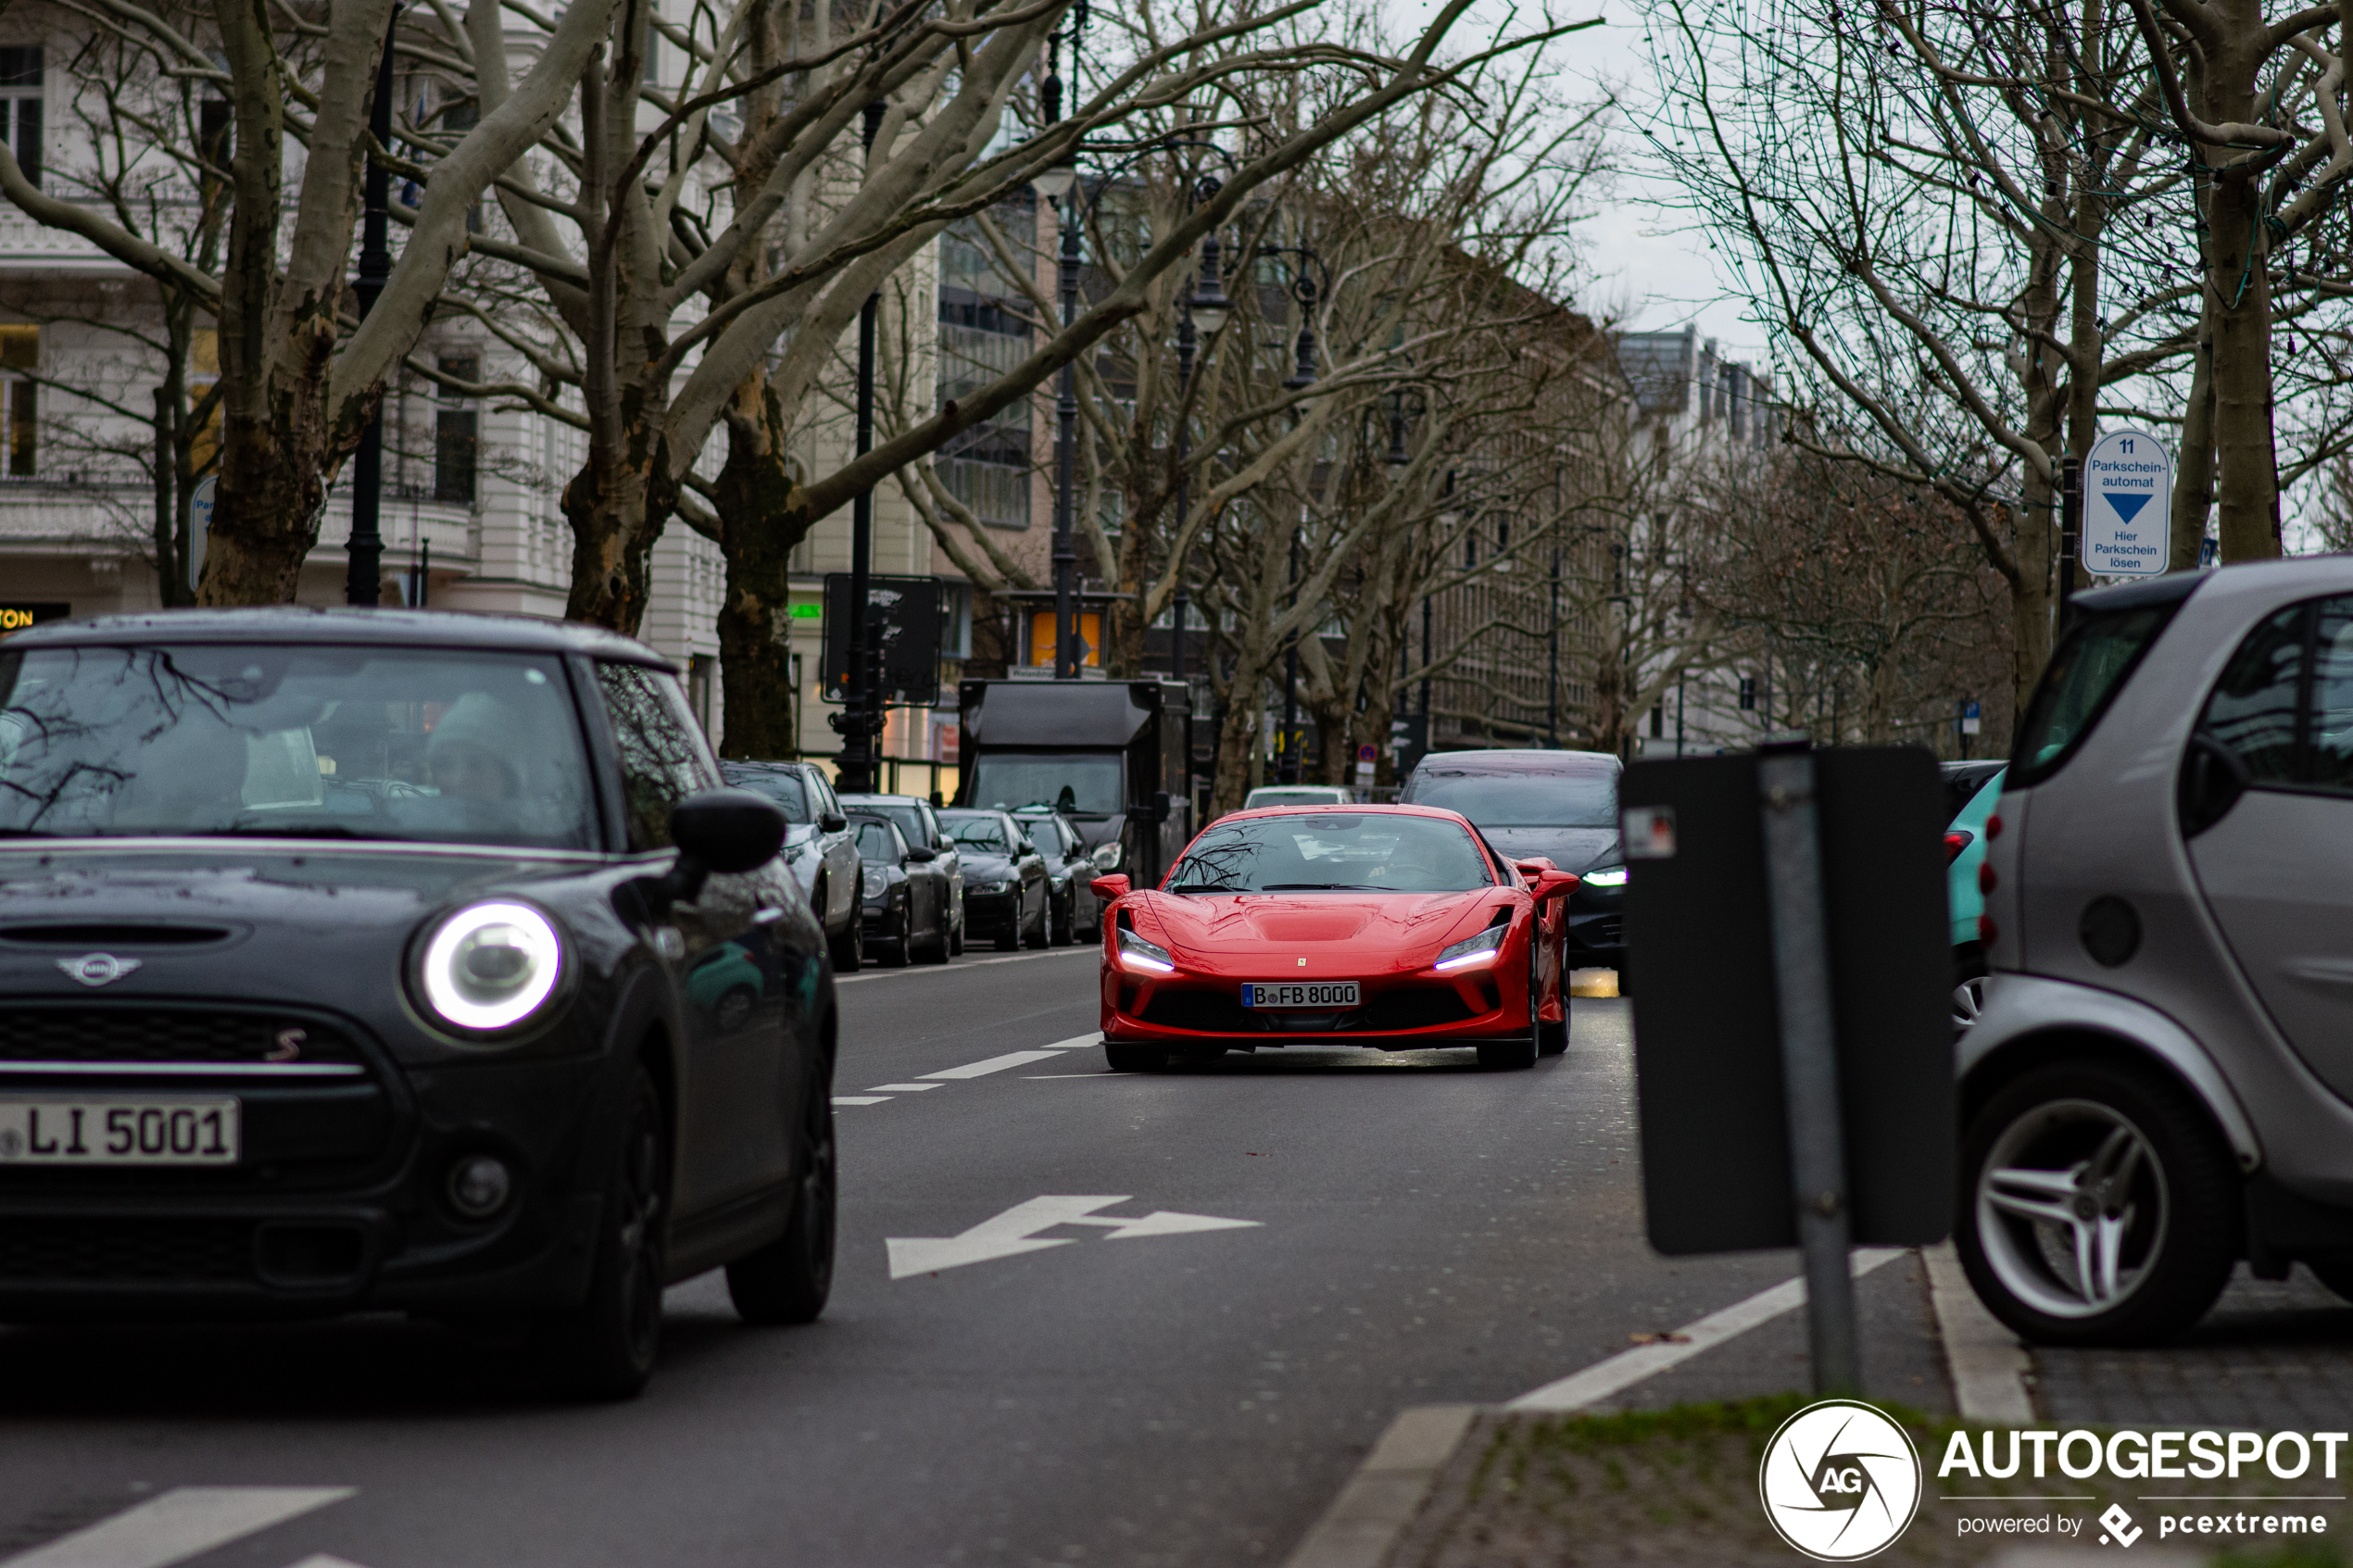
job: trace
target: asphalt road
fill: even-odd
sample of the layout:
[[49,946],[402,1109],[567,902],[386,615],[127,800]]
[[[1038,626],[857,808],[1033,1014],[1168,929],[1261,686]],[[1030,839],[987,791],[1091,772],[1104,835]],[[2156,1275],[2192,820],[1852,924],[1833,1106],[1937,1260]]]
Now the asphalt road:
[[[353,1488],[283,1496],[193,1557],[205,1530],[151,1509],[119,1528],[155,1537],[137,1568],[898,1568],[937,1563],[1199,1565],[1280,1562],[1400,1407],[1508,1399],[1790,1277],[1786,1255],[1667,1261],[1642,1242],[1626,1003],[1579,999],[1569,1052],[1525,1073],[1481,1073],[1465,1053],[1267,1052],[1154,1076],[1108,1074],[1095,1048],[1044,1048],[1092,1035],[1096,959],[1082,949],[865,973],[843,983],[842,1098],[843,1167],[842,1253],[832,1307],[819,1325],[755,1331],[736,1322],[716,1274],[673,1290],[662,1365],[645,1398],[618,1408],[557,1405],[534,1391],[510,1348],[394,1319],[274,1327],[40,1327],[0,1331],[0,1562],[180,1486]],[[1040,1198],[1026,1213],[948,1248],[934,1245]],[[1060,1244],[938,1266],[1024,1239]],[[1706,1361],[1737,1362],[1730,1346],[1681,1369],[1678,1391]]]

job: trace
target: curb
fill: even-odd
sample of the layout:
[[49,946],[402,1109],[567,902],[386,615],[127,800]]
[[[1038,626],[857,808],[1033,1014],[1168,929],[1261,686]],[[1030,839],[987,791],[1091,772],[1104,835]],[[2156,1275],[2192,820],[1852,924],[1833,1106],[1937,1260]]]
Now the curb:
[[1327,1510],[1287,1560],[1284,1568],[1379,1568],[1403,1531],[1428,1496],[1441,1471],[1482,1407],[1469,1405],[1411,1407],[1396,1416]]
[[2014,1334],[1984,1309],[1969,1282],[1950,1240],[1919,1249],[1928,1273],[1932,1313],[1943,1348],[1958,1412],[1962,1419],[2015,1425],[2032,1425],[2036,1419],[2029,1389],[2032,1378],[2032,1357]]

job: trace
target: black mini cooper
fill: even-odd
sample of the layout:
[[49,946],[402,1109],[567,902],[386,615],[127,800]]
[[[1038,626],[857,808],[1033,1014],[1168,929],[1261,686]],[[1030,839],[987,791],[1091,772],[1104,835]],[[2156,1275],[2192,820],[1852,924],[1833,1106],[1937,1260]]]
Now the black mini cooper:
[[312,1314],[374,1309],[521,1326],[566,1384],[591,1395],[634,1394],[653,1366],[664,1285],[724,1264],[737,1310],[754,1323],[807,1322],[826,1300],[834,1246],[833,988],[821,930],[774,859],[786,824],[772,802],[727,788],[664,660],[639,644],[589,628],[461,615],[287,608],[167,613],[48,624],[0,643],[0,1318]]

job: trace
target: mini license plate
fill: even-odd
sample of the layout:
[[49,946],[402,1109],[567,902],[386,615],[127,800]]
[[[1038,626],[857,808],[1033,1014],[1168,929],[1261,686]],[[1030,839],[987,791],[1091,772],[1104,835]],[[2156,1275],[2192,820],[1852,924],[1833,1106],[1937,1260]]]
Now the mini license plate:
[[241,1153],[240,1103],[234,1097],[220,1096],[0,1095],[0,1166],[214,1166],[236,1164]]
[[1359,1004],[1359,984],[1354,982],[1285,982],[1241,984],[1241,1006],[1252,1009],[1321,1009],[1353,1008]]

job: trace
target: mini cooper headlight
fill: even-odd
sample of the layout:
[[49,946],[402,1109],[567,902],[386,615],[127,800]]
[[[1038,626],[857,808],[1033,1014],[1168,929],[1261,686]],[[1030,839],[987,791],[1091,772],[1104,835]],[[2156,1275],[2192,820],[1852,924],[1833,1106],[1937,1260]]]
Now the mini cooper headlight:
[[1475,962],[1491,960],[1499,951],[1507,927],[1491,926],[1468,938],[1453,943],[1441,951],[1433,967],[1442,970],[1457,968]]
[[422,999],[438,1020],[465,1031],[489,1032],[509,1029],[527,1020],[549,999],[562,973],[563,946],[552,923],[539,910],[520,902],[495,901],[469,906],[446,918],[425,944],[420,967]]
[[1589,872],[1580,877],[1581,885],[1599,887],[1613,887],[1625,885],[1628,881],[1628,869],[1622,865]]
[[1175,966],[1172,957],[1166,950],[1144,938],[1130,929],[1123,928],[1118,931],[1118,947],[1122,960],[1126,967],[1150,972],[1163,973],[1173,972]]

